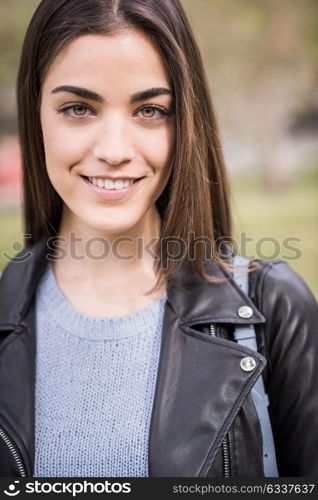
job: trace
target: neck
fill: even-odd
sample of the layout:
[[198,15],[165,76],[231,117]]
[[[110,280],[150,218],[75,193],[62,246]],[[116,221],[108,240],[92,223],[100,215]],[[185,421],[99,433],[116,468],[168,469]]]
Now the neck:
[[121,231],[108,231],[89,227],[79,220],[69,210],[64,210],[60,227],[58,242],[58,249],[55,253],[52,264],[56,274],[67,279],[80,275],[83,282],[92,282],[103,279],[107,276],[109,281],[120,283],[124,286],[128,281],[144,279],[150,286],[154,286],[156,279],[154,271],[154,266],[156,259],[156,253],[159,248],[159,240],[161,224],[161,219],[156,207],[152,207],[135,226]]

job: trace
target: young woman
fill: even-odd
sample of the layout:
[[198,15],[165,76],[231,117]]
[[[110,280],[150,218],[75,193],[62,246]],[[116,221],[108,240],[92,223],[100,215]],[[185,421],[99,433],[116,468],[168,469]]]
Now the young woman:
[[[18,80],[18,107],[24,183],[25,249],[6,267],[0,282],[0,475],[5,476],[264,476],[261,426],[251,393],[256,380],[263,377],[270,402],[269,410],[280,476],[312,476],[318,472],[317,306],[304,281],[283,262],[260,262],[251,266],[248,297],[233,280],[229,247],[220,243],[231,236],[228,188],[217,128],[200,55],[179,0],[42,0],[29,26],[24,43]],[[258,352],[237,344],[232,333],[238,325],[256,325]]]

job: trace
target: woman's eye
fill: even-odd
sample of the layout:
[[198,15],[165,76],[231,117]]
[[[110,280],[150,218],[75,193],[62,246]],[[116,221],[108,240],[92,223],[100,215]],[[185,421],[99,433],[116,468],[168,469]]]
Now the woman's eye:
[[141,113],[143,118],[147,120],[157,120],[161,119],[165,116],[170,115],[169,111],[168,111],[161,107],[152,105],[153,106],[145,106],[138,111],[138,113]]
[[82,105],[76,105],[78,106],[74,106],[73,109],[74,114],[78,116],[82,116],[85,115],[86,111],[87,111],[87,107],[86,107]]
[[76,103],[78,104],[73,104],[65,106],[57,111],[60,113],[69,118],[79,119],[84,118],[89,115],[87,113],[92,111],[90,109],[86,104],[82,103]]

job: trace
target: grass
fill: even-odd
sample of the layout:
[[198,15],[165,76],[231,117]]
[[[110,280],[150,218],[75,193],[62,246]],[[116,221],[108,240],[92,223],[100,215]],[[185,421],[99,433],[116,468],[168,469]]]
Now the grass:
[[262,190],[258,179],[246,178],[233,179],[232,184],[234,223],[235,228],[234,233],[235,239],[240,243],[245,238],[240,235],[244,233],[253,240],[245,244],[246,253],[242,245],[238,245],[243,254],[262,258],[277,258],[287,261],[292,268],[301,275],[317,298],[318,294],[318,267],[317,263],[318,247],[318,234],[317,225],[318,203],[317,190],[318,180],[317,171],[312,171],[307,175],[294,180],[293,185],[284,191],[272,193]]
[[22,247],[23,240],[22,235],[22,219],[21,214],[19,210],[12,210],[4,212],[0,212],[0,232],[1,236],[0,241],[0,271],[2,271],[9,261],[11,256],[12,257],[17,254]]
[[[287,261],[293,269],[303,277],[314,294],[318,299],[318,267],[317,263],[318,247],[317,215],[318,209],[317,187],[318,183],[318,169],[298,179],[285,191],[278,193],[269,193],[261,188],[259,179],[251,177],[241,177],[232,179],[233,208],[235,227],[234,236],[243,254],[263,258],[280,258]],[[0,248],[0,271],[8,264],[9,256],[14,256],[21,247],[22,241],[22,224],[20,211],[12,211],[0,214],[0,227],[1,231]],[[244,250],[242,243],[244,236],[253,239],[247,243]],[[295,240],[286,240],[293,237]],[[288,249],[288,246],[295,249]]]

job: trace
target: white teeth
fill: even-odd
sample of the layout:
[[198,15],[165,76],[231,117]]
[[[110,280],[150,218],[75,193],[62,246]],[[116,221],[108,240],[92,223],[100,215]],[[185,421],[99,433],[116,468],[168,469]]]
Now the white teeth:
[[124,181],[122,180],[116,180],[114,184],[115,189],[123,189],[124,185]]
[[129,187],[134,181],[133,179],[129,180],[130,179],[118,179],[115,181],[110,180],[112,179],[105,179],[90,177],[88,177],[89,181],[95,185],[102,188],[111,189],[117,189],[117,190]]

